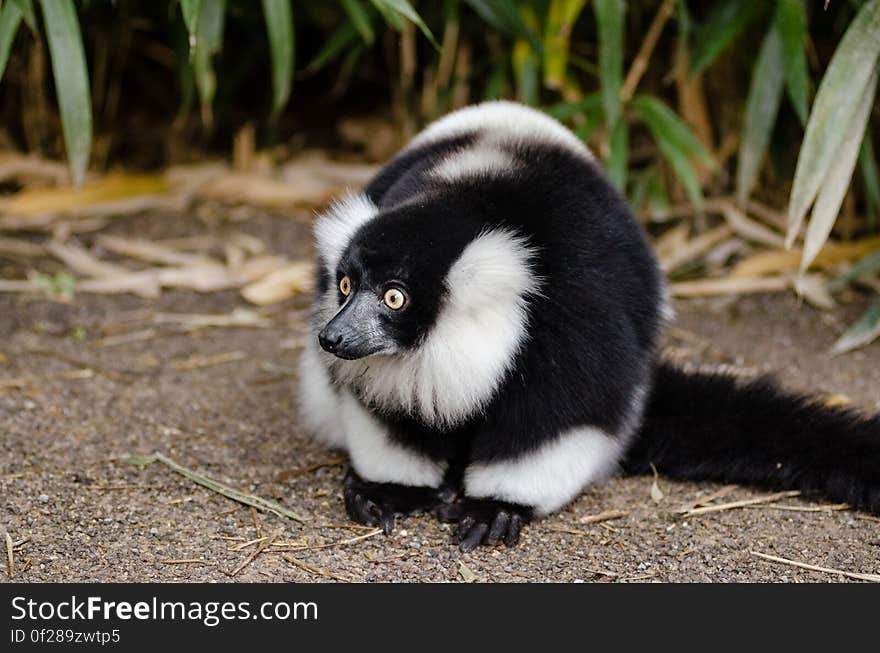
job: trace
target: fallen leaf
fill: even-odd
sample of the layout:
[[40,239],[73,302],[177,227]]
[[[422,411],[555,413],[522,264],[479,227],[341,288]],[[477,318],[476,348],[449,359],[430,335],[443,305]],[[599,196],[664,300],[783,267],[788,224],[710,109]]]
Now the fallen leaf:
[[163,176],[114,173],[85,184],[78,190],[69,187],[32,189],[19,192],[0,203],[0,209],[7,214],[19,216],[35,216],[50,213],[64,212],[79,208],[140,196],[162,194],[168,192],[168,185]]
[[[769,274],[794,272],[798,270],[801,259],[801,252],[798,248],[791,250],[775,250],[759,252],[743,260],[734,267],[731,273],[730,277],[762,277]],[[825,269],[847,262],[858,260],[867,254],[880,248],[880,237],[874,237],[855,241],[842,243],[832,242],[827,242],[814,260],[811,267]]]
[[464,561],[460,560],[458,561],[459,567],[459,573],[462,579],[466,583],[472,583],[478,581],[479,579],[478,575],[474,572],[466,565]]
[[651,499],[656,503],[658,503],[662,501],[665,495],[661,490],[658,483],[659,475],[657,470],[653,463],[649,463],[654,475],[650,490]]
[[242,296],[248,301],[254,304],[263,305],[279,302],[284,300],[299,292],[308,292],[312,290],[314,279],[314,265],[309,261],[296,261],[270,273],[264,277],[244,287],[241,292]]
[[828,289],[828,283],[824,276],[820,274],[807,274],[795,277],[793,281],[793,285],[797,294],[805,299],[812,305],[817,308],[824,310],[830,310],[834,308],[836,304]]

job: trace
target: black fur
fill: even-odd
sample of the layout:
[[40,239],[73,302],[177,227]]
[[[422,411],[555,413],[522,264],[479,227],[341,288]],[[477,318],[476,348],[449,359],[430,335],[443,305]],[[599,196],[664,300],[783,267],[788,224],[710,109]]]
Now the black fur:
[[659,472],[673,478],[688,480],[707,480],[751,485],[773,489],[791,489],[849,504],[855,508],[880,513],[880,416],[865,417],[852,410],[826,407],[816,401],[783,392],[768,378],[743,383],[727,376],[716,374],[686,373],[662,363],[656,368],[654,386],[642,427],[624,462],[624,470],[630,473],[648,473],[652,462]]

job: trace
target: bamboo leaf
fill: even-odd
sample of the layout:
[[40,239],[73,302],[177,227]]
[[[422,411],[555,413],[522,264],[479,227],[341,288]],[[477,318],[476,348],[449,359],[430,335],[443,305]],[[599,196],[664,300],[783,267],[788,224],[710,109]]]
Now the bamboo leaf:
[[571,31],[587,0],[551,0],[546,22],[544,34],[544,83],[548,88],[559,89],[564,85],[570,45],[570,37]]
[[866,256],[854,264],[845,272],[832,281],[828,286],[833,290],[840,290],[853,281],[865,275],[880,272],[880,251]]
[[658,99],[644,95],[636,95],[632,101],[632,107],[644,121],[665,158],[670,165],[693,206],[698,210],[702,210],[703,198],[699,180],[690,159],[696,157],[708,165],[713,163],[711,157],[697,137],[681,120],[676,114]]
[[806,125],[808,113],[808,87],[809,83],[806,54],[807,26],[806,12],[804,0],[777,0],[777,11],[774,23],[774,27],[780,38],[787,94],[793,105],[802,125]]
[[509,69],[509,63],[506,58],[502,58],[501,60],[493,65],[483,90],[483,100],[487,101],[501,99],[504,95],[504,91],[505,87],[508,83]]
[[286,104],[290,96],[293,81],[295,37],[294,32],[294,23],[290,0],[263,0],[263,10],[269,40],[272,66],[273,116],[277,117]]
[[542,110],[549,115],[554,118],[561,121],[566,121],[571,119],[578,115],[594,112],[601,108],[601,96],[597,93],[590,93],[579,100],[571,102],[564,102],[545,107]]
[[623,74],[624,21],[625,5],[624,0],[594,0],[593,5],[598,27],[600,86],[608,126],[615,126],[621,113],[621,103],[620,96]]
[[764,10],[766,3],[740,0],[723,0],[715,4],[705,23],[695,29],[691,60],[691,70],[694,75],[710,66],[723,51],[729,47],[749,24]]
[[397,15],[402,17],[416,25],[434,47],[439,49],[439,45],[436,40],[433,34],[421,17],[412,6],[409,0],[372,0],[373,4],[385,15]]
[[520,101],[532,105],[537,104],[539,96],[539,87],[540,81],[539,76],[540,60],[528,41],[519,40],[514,43],[512,55],[512,62],[517,90],[517,96]]
[[847,127],[840,145],[834,157],[834,163],[823,182],[817,197],[806,232],[800,270],[805,271],[821,249],[831,232],[852,177],[877,87],[878,74],[879,68],[875,67],[873,75],[862,95],[856,111]]
[[203,121],[210,125],[212,119],[211,109],[216,91],[216,77],[213,65],[213,57],[221,50],[223,38],[226,4],[226,0],[210,0],[203,6],[199,16],[195,48],[193,55],[194,76],[202,108]]
[[625,120],[621,117],[611,131],[610,138],[610,153],[607,168],[608,178],[617,189],[621,192],[625,192],[628,167],[629,141],[628,127]]
[[184,466],[156,451],[152,456],[134,455],[127,456],[122,460],[132,465],[145,466],[156,461],[160,462],[179,474],[208,489],[233,500],[253,507],[257,509],[301,522],[306,522],[305,518],[293,511],[272,500],[255,495],[245,493]]
[[6,2],[0,9],[0,81],[2,81],[3,76],[13,42],[23,15],[15,4],[11,2]]
[[189,42],[191,51],[195,48],[196,40],[196,36],[198,28],[198,21],[201,8],[201,0],[180,0],[181,11],[183,16],[184,23],[189,34]]
[[859,154],[859,162],[865,189],[865,194],[868,211],[867,219],[868,229],[871,233],[876,230],[878,217],[880,217],[880,176],[878,170],[871,137],[871,130],[867,129]]
[[835,343],[831,349],[831,353],[837,355],[868,345],[880,336],[880,301],[876,301]]
[[488,23],[498,31],[511,37],[528,41],[534,50],[539,53],[543,53],[543,45],[536,31],[530,28],[524,20],[516,3],[512,0],[464,0],[470,7]]
[[756,63],[747,100],[744,125],[737,166],[737,196],[740,203],[748,198],[756,182],[777,116],[784,80],[784,68],[782,58],[782,51],[779,34],[775,29],[770,29],[766,35]]
[[797,163],[788,209],[788,230],[786,244],[790,247],[800,231],[804,217],[833,165],[841,143],[850,129],[852,120],[873,74],[880,51],[880,0],[870,0],[863,6],[850,25],[835,52],[822,79],[812,108]]
[[79,25],[72,0],[40,0],[51,57],[54,80],[61,114],[62,127],[73,184],[79,188],[84,178],[89,159],[92,136],[92,120],[88,74]]
[[307,70],[314,71],[319,70],[345,50],[355,43],[358,33],[353,23],[349,20],[344,23],[334,31],[326,41],[325,45],[321,49],[309,63],[306,67]]
[[371,45],[375,40],[375,33],[371,23],[370,17],[365,7],[361,4],[360,0],[340,0],[353,25],[366,43]]
[[695,156],[702,163],[711,168],[715,163],[711,155],[699,138],[678,115],[659,99],[648,95],[641,94],[634,97],[631,104],[649,126],[654,125],[663,132],[667,140],[671,141],[677,149],[681,150],[691,156]]
[[18,9],[29,28],[34,35],[38,34],[37,29],[36,18],[32,0],[10,0],[11,4],[15,5]]

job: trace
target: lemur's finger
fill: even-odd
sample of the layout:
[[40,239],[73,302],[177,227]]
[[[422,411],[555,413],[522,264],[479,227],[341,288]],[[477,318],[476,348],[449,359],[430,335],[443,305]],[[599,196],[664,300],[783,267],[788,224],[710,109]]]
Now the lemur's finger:
[[520,534],[524,522],[521,516],[517,513],[513,513],[511,516],[506,535],[504,538],[504,544],[509,547],[515,546],[519,542]]
[[394,529],[395,521],[395,514],[392,509],[387,509],[383,511],[380,520],[382,529],[386,535],[390,535]]
[[489,528],[488,524],[484,522],[479,522],[472,527],[460,544],[459,547],[461,551],[466,553],[472,551],[481,543]]
[[376,507],[374,503],[357,492],[354,496],[352,503],[354,514],[350,516],[356,521],[363,524],[373,526],[377,525],[378,521],[378,515]]
[[461,542],[475,524],[474,518],[468,515],[461,519],[458,525],[453,539],[457,542]]
[[499,543],[501,539],[507,532],[511,517],[510,513],[502,510],[497,513],[493,521],[486,538],[486,545],[495,545]]

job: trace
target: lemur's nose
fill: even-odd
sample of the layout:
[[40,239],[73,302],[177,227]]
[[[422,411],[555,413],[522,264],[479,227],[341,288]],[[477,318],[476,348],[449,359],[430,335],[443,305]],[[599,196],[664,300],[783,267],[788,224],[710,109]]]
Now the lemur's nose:
[[332,331],[328,333],[326,328],[319,333],[318,338],[320,346],[326,351],[330,353],[334,353],[344,340],[342,334]]

